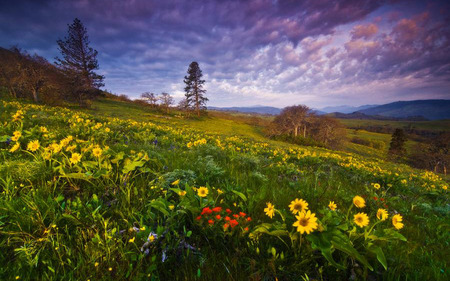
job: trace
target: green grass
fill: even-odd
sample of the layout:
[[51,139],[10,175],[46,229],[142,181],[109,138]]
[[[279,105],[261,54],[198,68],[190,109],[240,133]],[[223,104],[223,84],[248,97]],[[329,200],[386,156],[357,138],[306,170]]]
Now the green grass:
[[[106,100],[93,103],[93,109],[78,111],[19,103],[0,103],[0,167],[0,263],[9,265],[0,267],[0,280],[68,280],[303,280],[350,280],[449,280],[447,251],[450,231],[448,192],[444,188],[448,183],[433,174],[385,161],[377,157],[379,150],[352,144],[355,154],[312,147],[302,147],[265,139],[260,127],[244,116],[224,116],[215,114],[197,119],[182,119],[177,111],[168,116],[135,104]],[[289,204],[296,198],[306,199],[310,211],[316,214],[320,226],[311,233],[300,234],[292,225],[298,219],[289,211]],[[357,211],[367,213],[370,219],[369,227],[359,228],[352,220]],[[15,142],[7,143],[14,131],[21,131],[20,150],[9,152]],[[237,227],[225,228],[227,209],[239,217]],[[386,142],[387,136],[360,131],[357,136]],[[397,231],[390,220],[397,212],[403,216],[404,227]],[[354,195],[365,196],[366,207],[359,209],[352,205]],[[379,222],[376,216],[378,208],[387,208],[390,219]],[[219,218],[203,214],[205,208],[222,207]],[[269,202],[275,205],[276,211],[273,218],[268,217],[264,210]],[[38,139],[41,147],[35,152],[27,150],[27,143]],[[194,187],[207,186],[208,194],[201,198]],[[10,121],[19,108],[23,110],[23,120]],[[332,212],[327,206],[331,200],[339,207]],[[102,148],[102,155],[97,158],[94,154],[95,147]],[[75,152],[83,156],[80,162],[72,160]],[[374,183],[381,184],[380,190],[373,188]],[[62,151],[53,146],[62,143]]]
[[375,120],[370,120],[348,119],[340,119],[338,120],[348,128],[364,128],[369,126],[389,128],[399,128],[408,129],[408,128],[420,130],[435,131],[450,131],[450,120],[425,121],[397,121]]

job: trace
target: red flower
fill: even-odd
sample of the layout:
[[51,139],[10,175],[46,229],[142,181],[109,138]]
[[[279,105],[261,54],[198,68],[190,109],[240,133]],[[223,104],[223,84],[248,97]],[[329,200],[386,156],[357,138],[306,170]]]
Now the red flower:
[[239,215],[237,214],[233,214],[234,219],[235,218],[239,218]]
[[249,222],[252,220],[251,217],[248,217],[247,220]]
[[209,221],[208,219],[208,223],[211,225],[215,223],[214,222],[211,218]]
[[230,223],[229,221],[231,227],[233,228],[238,225],[238,224],[237,220],[233,220],[235,219],[231,220],[230,219]]
[[212,211],[209,207],[205,207],[202,211],[201,215],[207,214],[207,215],[212,213]]
[[375,195],[373,198],[376,202],[378,199]]
[[227,229],[229,226],[228,222],[227,224],[226,222],[223,226],[224,229]]
[[222,211],[222,207],[216,207],[211,210],[214,212],[221,212]]
[[250,228],[246,227],[245,226],[244,231],[248,231],[249,229]]
[[388,208],[388,205],[386,204],[383,205],[385,206],[383,207]]
[[384,202],[385,199],[384,198],[380,198],[380,201]]
[[221,216],[220,215],[216,215],[216,219],[219,220],[221,219]]
[[226,209],[226,211],[229,215],[232,211],[230,209]]
[[228,216],[226,216],[225,219],[226,221],[230,221],[230,217]]
[[245,215],[247,214],[243,212],[239,212],[239,215],[243,217],[247,216]]
[[203,217],[199,216],[195,219],[200,220],[201,220],[201,218]]

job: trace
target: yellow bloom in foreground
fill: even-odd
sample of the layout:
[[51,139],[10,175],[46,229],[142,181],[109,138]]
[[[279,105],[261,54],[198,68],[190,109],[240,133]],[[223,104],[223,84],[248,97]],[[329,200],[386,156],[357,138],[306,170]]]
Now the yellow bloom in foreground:
[[10,147],[12,148],[8,151],[12,153],[13,152],[17,151],[20,147],[20,143],[18,142],[16,142],[13,147]]
[[76,164],[80,162],[81,161],[81,157],[83,157],[78,153],[72,153],[72,155],[70,159],[70,161],[72,164]]
[[178,178],[176,181],[175,179],[175,181],[170,184],[172,185],[178,185],[180,181]]
[[381,185],[380,187],[380,184],[376,183],[372,186],[376,189],[380,189]]
[[399,214],[395,214],[397,215],[394,215],[392,219],[392,223],[396,229],[400,229],[403,228],[404,224],[402,222],[402,216]]
[[273,218],[275,210],[274,205],[269,202],[267,202],[267,206],[264,210],[265,214],[271,218]]
[[14,136],[10,139],[13,141],[17,141],[22,135],[23,134],[19,131],[16,131],[14,132],[13,133]]
[[294,201],[293,200],[289,206],[290,210],[293,214],[297,214],[297,213],[306,211],[308,208],[308,204],[305,200],[296,198]]
[[317,220],[314,213],[313,213],[309,210],[306,212],[301,212],[297,217],[296,215],[297,220],[298,221],[294,222],[293,226],[297,227],[297,231],[301,233],[302,235],[305,231],[308,234],[312,232],[318,227]]
[[186,191],[183,190],[178,193],[181,197],[182,196],[186,195]]
[[129,238],[129,243],[134,243],[135,239],[135,237],[134,237],[130,239]]
[[208,190],[207,188],[202,186],[203,187],[199,187],[197,191],[198,195],[198,196],[202,197],[206,197],[207,196],[209,191]]
[[170,210],[172,210],[176,207],[174,205],[170,205],[168,206]]
[[330,210],[335,211],[337,207],[337,205],[333,202],[335,201],[330,201],[329,205],[328,206]]
[[356,207],[361,208],[365,207],[365,200],[360,196],[355,196],[353,199],[353,203]]
[[38,140],[33,140],[35,141],[30,141],[32,142],[28,143],[27,149],[33,152],[39,149],[40,145]]
[[95,262],[94,266],[96,267],[100,264],[98,262]]
[[388,217],[388,212],[384,209],[380,208],[379,210],[378,208],[377,214],[378,215],[376,215],[379,220],[383,220],[383,221],[387,219]]
[[92,152],[93,156],[97,157],[98,159],[102,154],[102,149],[98,147],[97,147],[93,149]]
[[361,228],[368,225],[369,223],[369,219],[367,215],[368,214],[362,213],[356,213],[358,214],[354,215],[354,220],[355,224],[356,224]]
[[224,193],[221,189],[217,189],[217,191],[219,195]]

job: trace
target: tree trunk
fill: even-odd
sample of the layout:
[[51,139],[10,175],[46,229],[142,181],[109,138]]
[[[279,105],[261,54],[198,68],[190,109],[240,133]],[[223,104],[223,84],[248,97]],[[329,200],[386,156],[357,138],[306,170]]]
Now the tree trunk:
[[304,125],[303,132],[303,137],[306,138],[306,125]]
[[35,103],[39,103],[38,96],[38,91],[35,89],[33,89],[32,94],[33,94],[33,98]]
[[294,136],[297,137],[298,133],[298,126],[294,126]]

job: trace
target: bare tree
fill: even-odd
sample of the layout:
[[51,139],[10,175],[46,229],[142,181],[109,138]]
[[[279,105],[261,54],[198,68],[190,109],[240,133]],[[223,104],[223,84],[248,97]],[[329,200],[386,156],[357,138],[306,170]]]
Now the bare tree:
[[335,149],[339,148],[342,144],[345,139],[346,133],[345,127],[336,119],[326,116],[317,116],[312,119],[311,128],[311,136],[314,140],[318,141],[328,147]]
[[297,137],[301,128],[304,136],[302,137],[306,137],[306,133],[309,122],[310,115],[310,110],[307,106],[303,105],[293,106],[285,107],[278,116],[274,119],[274,123],[276,130],[280,133],[291,133],[295,137]]
[[151,107],[156,107],[158,99],[156,95],[154,93],[150,92],[146,92],[141,94],[141,98],[145,100],[147,103],[151,105]]
[[174,101],[173,97],[169,94],[165,92],[164,92],[160,95],[159,99],[162,107],[165,108],[167,113],[169,113],[170,106],[174,103]]

